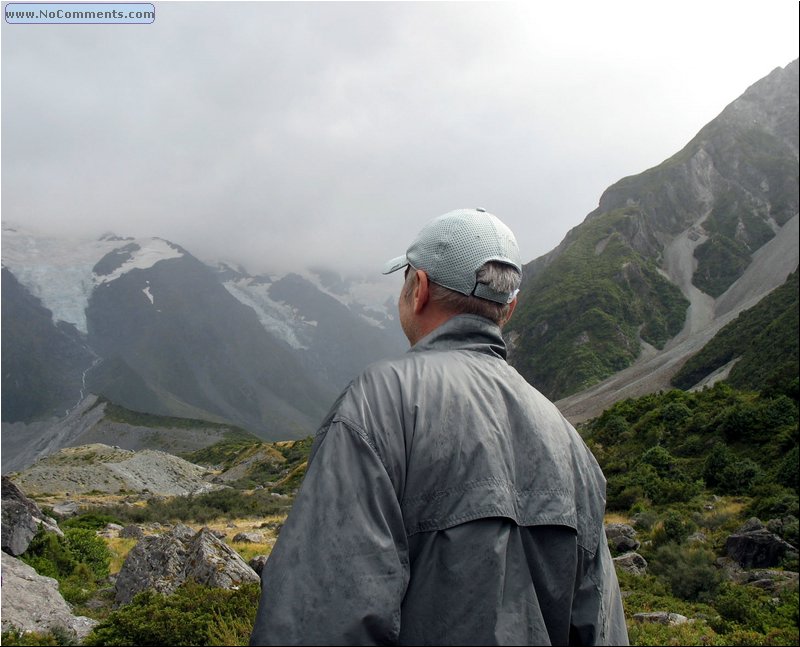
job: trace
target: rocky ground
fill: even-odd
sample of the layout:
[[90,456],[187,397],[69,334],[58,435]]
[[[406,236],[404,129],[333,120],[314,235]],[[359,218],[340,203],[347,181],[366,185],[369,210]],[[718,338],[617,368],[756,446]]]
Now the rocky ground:
[[10,475],[20,488],[32,495],[67,493],[74,495],[90,493],[122,494],[127,493],[146,493],[162,495],[182,495],[207,491],[223,486],[210,483],[205,477],[211,476],[206,469],[164,452],[149,450],[136,452],[97,443],[85,446],[64,448],[42,459],[24,471]]

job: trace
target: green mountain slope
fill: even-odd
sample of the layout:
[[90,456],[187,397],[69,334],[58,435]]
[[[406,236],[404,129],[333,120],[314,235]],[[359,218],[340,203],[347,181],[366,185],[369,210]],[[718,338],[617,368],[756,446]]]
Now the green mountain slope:
[[608,375],[629,365],[640,352],[640,339],[658,348],[681,329],[688,303],[677,288],[660,274],[654,261],[634,249],[629,241],[628,232],[636,228],[642,216],[636,207],[628,207],[604,215],[586,223],[577,231],[560,256],[543,272],[525,283],[525,295],[507,329],[512,345],[512,362],[525,376],[549,397],[558,397],[590,386]]
[[632,364],[644,349],[642,341],[658,349],[682,330],[690,298],[718,298],[741,277],[751,264],[754,254],[798,213],[798,60],[755,83],[675,155],[643,173],[620,180],[605,191],[596,210],[570,232],[558,248],[526,265],[519,306],[507,329],[511,349],[510,360],[526,378],[550,398],[560,399],[586,389]]
[[689,359],[671,381],[674,386],[687,390],[705,377],[734,359],[739,358],[729,374],[728,381],[737,388],[759,390],[772,382],[792,376],[796,377],[800,371],[798,340],[800,332],[798,271],[795,271],[786,282],[763,299],[754,307],[742,313],[733,321],[726,326],[698,353]]

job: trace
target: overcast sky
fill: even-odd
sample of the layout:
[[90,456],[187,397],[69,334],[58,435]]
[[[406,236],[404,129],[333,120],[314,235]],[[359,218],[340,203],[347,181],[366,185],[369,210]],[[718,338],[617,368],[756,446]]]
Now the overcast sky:
[[145,25],[2,25],[2,220],[54,233],[160,236],[179,243],[204,260],[220,259],[243,263],[251,271],[282,271],[316,265],[338,266],[345,271],[379,270],[385,260],[402,253],[424,222],[450,209],[480,206],[496,214],[515,231],[526,263],[550,250],[596,206],[603,190],[624,176],[640,173],[675,153],[752,83],[798,57],[798,0],[573,2],[320,2],[155,2],[156,22]]

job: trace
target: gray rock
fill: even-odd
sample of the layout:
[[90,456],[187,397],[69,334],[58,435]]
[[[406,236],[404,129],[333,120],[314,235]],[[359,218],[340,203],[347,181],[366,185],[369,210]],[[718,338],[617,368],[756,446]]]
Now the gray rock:
[[77,502],[71,501],[66,501],[56,505],[52,508],[54,515],[60,518],[66,518],[77,515],[79,511],[79,506]]
[[258,582],[259,578],[253,569],[231,548],[217,538],[207,527],[196,533],[190,528],[179,524],[169,532],[159,536],[150,536],[142,538],[128,555],[118,575],[115,587],[115,600],[118,605],[128,603],[139,592],[149,588],[164,594],[172,594],[184,581],[191,580],[210,587],[231,588],[245,582]]
[[107,538],[115,538],[120,536],[120,532],[123,530],[123,526],[115,523],[108,523],[102,531],[98,531],[98,535]]
[[635,551],[641,546],[640,542],[635,539],[637,533],[633,527],[627,524],[612,523],[605,526],[605,530],[608,543],[612,553],[623,553]]
[[251,568],[260,576],[264,566],[268,559],[268,555],[259,555],[250,559],[248,563]]
[[144,533],[142,529],[138,526],[134,524],[129,525],[124,527],[119,533],[119,538],[128,538],[141,539],[144,537]]
[[797,572],[790,571],[763,569],[754,569],[756,570],[734,571],[730,573],[731,579],[740,584],[748,584],[756,586],[776,595],[784,591],[798,591],[799,576]]
[[743,524],[740,528],[736,530],[735,534],[744,534],[750,532],[761,530],[765,529],[766,527],[757,517],[753,517]]
[[66,630],[79,641],[83,640],[98,621],[86,617],[73,615],[69,605],[58,591],[58,584],[55,579],[38,575],[33,568],[19,560],[1,552],[2,584],[2,632],[14,629],[24,632],[34,631],[43,633],[60,628]]
[[689,621],[687,617],[676,613],[664,612],[646,612],[632,615],[634,620],[641,623],[654,623],[668,625],[680,625]]
[[613,559],[614,564],[623,570],[631,573],[635,575],[642,575],[646,574],[646,570],[648,565],[644,557],[635,552],[630,552]]
[[265,542],[263,534],[256,532],[240,532],[233,537],[232,541],[238,543],[261,543]]
[[45,515],[34,501],[28,498],[10,478],[2,476],[2,551],[17,556],[25,552],[41,524],[45,530],[63,535],[55,520]]
[[797,550],[790,544],[771,532],[756,519],[751,519],[735,533],[728,537],[725,544],[726,554],[744,568],[767,568],[780,565],[785,557],[792,554],[797,555]]

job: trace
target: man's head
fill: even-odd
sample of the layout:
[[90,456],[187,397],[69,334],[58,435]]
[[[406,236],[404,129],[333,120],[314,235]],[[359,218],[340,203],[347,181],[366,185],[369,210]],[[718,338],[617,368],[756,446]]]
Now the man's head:
[[516,303],[516,296],[521,280],[521,265],[519,251],[514,235],[499,219],[481,209],[462,209],[447,213],[432,220],[420,232],[405,254],[388,262],[384,270],[385,275],[406,267],[406,280],[400,301],[401,323],[412,345],[422,336],[456,314],[479,314],[502,326],[509,318]]

